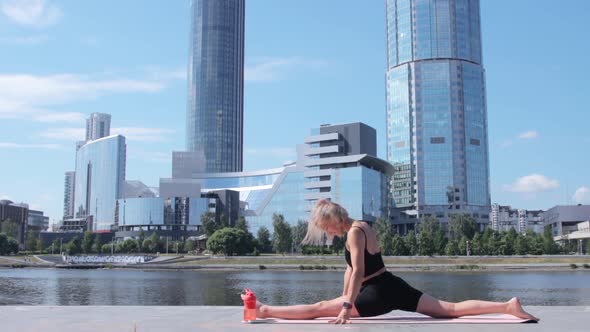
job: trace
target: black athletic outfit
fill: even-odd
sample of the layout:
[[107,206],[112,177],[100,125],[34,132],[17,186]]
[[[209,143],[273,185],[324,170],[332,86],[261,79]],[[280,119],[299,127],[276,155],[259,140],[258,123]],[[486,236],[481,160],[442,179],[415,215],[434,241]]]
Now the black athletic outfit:
[[[361,317],[369,317],[381,315],[389,312],[393,310],[401,310],[415,312],[417,308],[419,300],[423,293],[409,285],[402,279],[394,275],[386,271],[362,283],[361,288],[354,304]],[[369,253],[365,245],[364,257],[365,263],[365,277],[372,275],[381,269],[385,266],[380,252],[373,255]],[[350,251],[345,248],[345,259],[348,265],[352,268]],[[366,234],[362,228],[358,227],[364,233],[366,239]]]

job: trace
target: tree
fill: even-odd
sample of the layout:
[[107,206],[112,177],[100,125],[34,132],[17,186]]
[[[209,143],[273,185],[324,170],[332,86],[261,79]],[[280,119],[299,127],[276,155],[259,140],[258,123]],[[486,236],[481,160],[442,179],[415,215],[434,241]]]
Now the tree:
[[436,249],[434,243],[435,235],[440,227],[440,223],[436,217],[428,216],[424,217],[418,227],[419,232],[417,241],[418,243],[418,252],[420,255],[431,256],[435,253]]
[[243,217],[239,217],[236,223],[235,228],[243,230],[243,231],[248,232],[248,225],[246,219]]
[[334,252],[338,255],[339,255],[340,251],[342,251],[344,249],[346,241],[346,234],[344,234],[343,237],[337,237],[337,236],[333,238],[331,247]]
[[197,246],[196,241],[191,239],[186,239],[184,247],[187,252],[189,253],[195,250]]
[[81,241],[78,237],[78,236],[73,237],[68,243],[66,243],[64,247],[64,251],[69,255],[75,255],[81,252]]
[[392,250],[391,255],[398,256],[404,256],[408,255],[408,250],[406,246],[405,245],[404,240],[398,233],[394,233],[394,234],[391,241],[391,246]]
[[434,235],[434,244],[435,254],[442,255],[446,254],[445,253],[445,248],[447,241],[443,228],[439,223],[439,226]]
[[418,250],[418,246],[416,236],[414,230],[410,230],[404,237],[404,243],[407,249],[407,254],[413,256],[417,254]]
[[260,251],[265,252],[270,252],[271,250],[271,246],[270,233],[268,229],[264,226],[261,226],[258,231],[257,233],[257,237],[259,248],[260,246]]
[[8,253],[8,241],[9,237],[5,234],[4,233],[0,233],[0,255],[7,255]]
[[215,219],[215,213],[211,212],[205,212],[205,213],[201,215],[201,224],[204,230],[208,237],[210,237],[216,230],[220,229]]
[[528,242],[527,237],[519,233],[516,238],[515,242],[514,249],[515,254],[520,255],[524,255],[528,254],[529,250]]
[[393,245],[392,241],[394,236],[394,233],[391,224],[386,219],[382,218],[378,218],[375,224],[376,235],[378,240],[381,251],[384,255],[393,255]]
[[154,248],[153,243],[151,238],[146,238],[142,243],[142,252],[149,253],[153,253],[155,252],[153,248]]
[[52,241],[52,253],[55,253],[59,251],[60,249],[61,241],[60,243],[60,238],[57,238]]
[[558,248],[553,239],[553,237],[550,225],[546,225],[548,226],[545,226],[544,231],[542,237],[542,245],[543,253],[548,255],[552,255],[557,253],[558,252]]
[[19,244],[17,240],[11,237],[8,237],[8,241],[7,252],[9,254],[18,254],[19,248]]
[[93,239],[92,234],[90,231],[85,231],[83,237],[81,244],[82,252],[85,254],[90,254],[92,250]]
[[92,252],[95,253],[100,254],[101,252],[101,243],[99,234],[96,234],[92,245]]
[[224,253],[224,255],[229,256],[236,254],[240,255],[252,251],[251,247],[248,243],[249,239],[247,233],[240,229],[230,227],[226,227],[214,232],[207,242],[207,249],[214,253]]
[[106,254],[110,254],[112,249],[112,244],[110,243],[106,243],[101,246],[101,252]]
[[17,238],[20,232],[19,233],[19,228],[20,228],[17,222],[15,222],[10,219],[5,219],[1,224],[1,230],[0,232],[6,234],[8,237]]
[[36,241],[36,249],[40,252],[38,253],[42,253],[43,251],[43,241],[39,237]]
[[459,254],[459,251],[458,240],[449,240],[445,248],[445,254],[448,256],[455,256]]
[[138,240],[137,238],[138,244],[140,244],[141,245],[145,239],[146,238],[145,233],[143,229],[144,228],[140,229],[140,231],[138,235]]
[[34,233],[32,232],[28,232],[27,237],[26,244],[26,248],[29,252],[33,252],[37,251],[37,240]]
[[307,229],[308,225],[306,221],[300,220],[299,220],[296,225],[292,227],[293,245],[295,249],[295,251],[300,252],[301,250],[301,243],[305,237],[307,232]]
[[477,226],[475,220],[470,214],[452,214],[449,220],[449,239],[458,239],[464,236],[469,240],[473,239]]
[[163,247],[161,244],[161,242],[159,237],[155,232],[153,233],[152,233],[149,239],[149,246],[148,248],[149,252],[154,253],[158,252]]
[[283,215],[274,213],[272,217],[273,221],[273,226],[274,230],[273,235],[273,247],[275,252],[279,253],[284,254],[290,251],[292,246],[292,233],[291,228],[287,222],[284,219]]

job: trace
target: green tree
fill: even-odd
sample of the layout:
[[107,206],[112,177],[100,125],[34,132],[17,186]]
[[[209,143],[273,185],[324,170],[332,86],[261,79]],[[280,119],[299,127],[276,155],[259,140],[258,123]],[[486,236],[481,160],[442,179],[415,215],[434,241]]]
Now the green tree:
[[409,252],[405,244],[404,240],[398,233],[394,233],[392,238],[391,241],[391,246],[392,250],[391,255],[396,256],[405,256],[409,254]]
[[243,230],[243,231],[248,232],[248,225],[246,219],[243,217],[239,217],[236,223],[235,228]]
[[104,254],[109,254],[110,256],[112,249],[112,244],[110,243],[106,243],[101,246],[101,252]]
[[525,235],[519,233],[516,238],[515,240],[514,249],[514,253],[518,255],[524,255],[528,254],[529,250],[528,243],[527,239]]
[[459,251],[458,240],[449,240],[445,248],[445,254],[448,256],[455,256],[459,255],[460,249]]
[[470,246],[472,256],[473,255],[484,255],[483,245],[482,238],[482,233],[477,232],[474,236],[472,240]]
[[100,254],[102,249],[101,246],[100,235],[98,234],[96,234],[92,245],[92,250],[90,250],[94,253]]
[[149,246],[148,248],[149,252],[154,253],[159,252],[163,247],[163,246],[158,235],[155,232],[151,234],[151,235],[149,238],[150,241],[148,242]]
[[18,223],[13,221],[10,219],[5,219],[1,224],[1,230],[0,232],[6,234],[8,237],[17,238],[20,232]]
[[[141,228],[139,233],[138,236],[137,240],[140,245],[142,244],[146,237],[145,233],[143,229],[144,228]],[[141,252],[143,248],[140,248],[140,250]]]
[[553,241],[553,237],[550,225],[546,225],[548,226],[545,226],[544,231],[542,237],[542,245],[543,253],[547,255],[552,255],[558,253],[558,248],[554,240]]
[[252,251],[251,247],[248,243],[248,237],[247,233],[240,229],[230,227],[226,227],[214,232],[207,242],[207,249],[214,253],[224,253],[224,255],[229,256],[236,254],[240,255]]
[[39,252],[39,253],[43,253],[43,240],[42,242],[41,238],[37,238],[36,243],[36,247]]
[[343,249],[344,249],[346,241],[346,234],[344,234],[343,237],[337,237],[337,236],[333,238],[331,248],[338,256]]
[[60,238],[57,238],[52,241],[52,252],[54,253],[58,253],[60,249],[61,242]]
[[91,232],[89,231],[85,231],[83,237],[81,244],[82,252],[85,254],[90,254],[92,251],[93,237]]
[[69,255],[74,255],[78,254],[82,251],[81,246],[81,241],[78,236],[73,237],[69,242],[64,245],[64,251]]
[[292,241],[293,241],[291,229],[289,225],[284,219],[283,215],[274,213],[272,217],[273,221],[273,226],[274,230],[273,235],[273,249],[278,253],[284,254],[290,251],[292,247]]
[[383,255],[393,255],[393,242],[394,232],[391,224],[384,218],[379,218],[376,220],[375,227],[376,235],[379,242],[379,246]]
[[9,237],[5,234],[4,233],[0,233],[0,255],[7,255],[8,253],[8,241]]
[[307,229],[308,225],[306,221],[300,220],[299,220],[296,225],[292,227],[293,246],[297,252],[301,252],[301,243],[305,237],[307,232]]
[[445,253],[445,248],[447,241],[443,228],[439,223],[439,226],[434,235],[434,243],[435,253],[438,255],[444,255]]
[[201,224],[204,231],[207,235],[209,238],[216,230],[220,229],[218,224],[216,221],[215,217],[215,213],[211,212],[205,212],[205,213],[201,215]]
[[257,234],[257,238],[259,247],[261,252],[270,252],[271,250],[271,246],[270,233],[268,229],[264,226],[261,226],[258,231]]
[[411,230],[403,237],[405,246],[407,249],[407,254],[411,256],[415,256],[418,252],[418,245],[416,235],[414,230]]
[[197,248],[197,244],[195,240],[190,239],[186,239],[184,247],[185,250],[189,253],[193,251]]
[[11,237],[8,237],[8,244],[7,248],[8,254],[18,254],[19,250],[19,244],[17,240]]
[[428,216],[423,218],[418,227],[419,232],[417,240],[418,244],[418,254],[426,256],[432,256],[436,252],[435,243],[435,235],[440,228],[440,224],[437,218],[432,216]]
[[460,239],[463,235],[469,240],[473,238],[477,227],[475,220],[470,214],[454,214],[450,216],[449,223],[449,239]]
[[26,243],[26,247],[27,251],[32,252],[34,252],[38,250],[37,245],[37,240],[35,234],[32,232],[28,232],[27,237]]

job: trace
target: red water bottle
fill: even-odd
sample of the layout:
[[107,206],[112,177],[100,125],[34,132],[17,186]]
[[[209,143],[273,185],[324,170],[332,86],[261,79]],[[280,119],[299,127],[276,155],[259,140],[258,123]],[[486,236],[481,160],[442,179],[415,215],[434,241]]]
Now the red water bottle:
[[249,289],[245,289],[245,294],[241,294],[241,297],[244,302],[244,321],[247,321],[256,320],[256,297],[254,293]]

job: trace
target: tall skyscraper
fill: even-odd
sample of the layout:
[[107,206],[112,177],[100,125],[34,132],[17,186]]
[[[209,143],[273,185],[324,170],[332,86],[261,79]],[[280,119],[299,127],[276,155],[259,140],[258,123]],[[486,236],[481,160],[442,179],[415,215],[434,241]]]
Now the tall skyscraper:
[[396,170],[392,184],[393,197],[397,208],[403,210],[400,226],[404,233],[408,226],[426,215],[432,215],[444,222],[454,213],[470,213],[481,225],[489,222],[490,203],[487,120],[485,85],[480,29],[480,9],[478,0],[386,0],[387,38],[387,157]]
[[74,217],[74,199],[75,177],[75,172],[71,171],[65,172],[64,189],[64,200],[63,215],[63,219],[69,219]]
[[105,137],[110,135],[110,131],[111,115],[103,113],[92,113],[86,121],[86,142],[90,141]]
[[242,171],[243,163],[243,97],[245,0],[192,0],[190,5],[191,21],[188,73],[188,91],[186,147],[188,151],[193,151],[204,158],[205,172],[235,172]]

